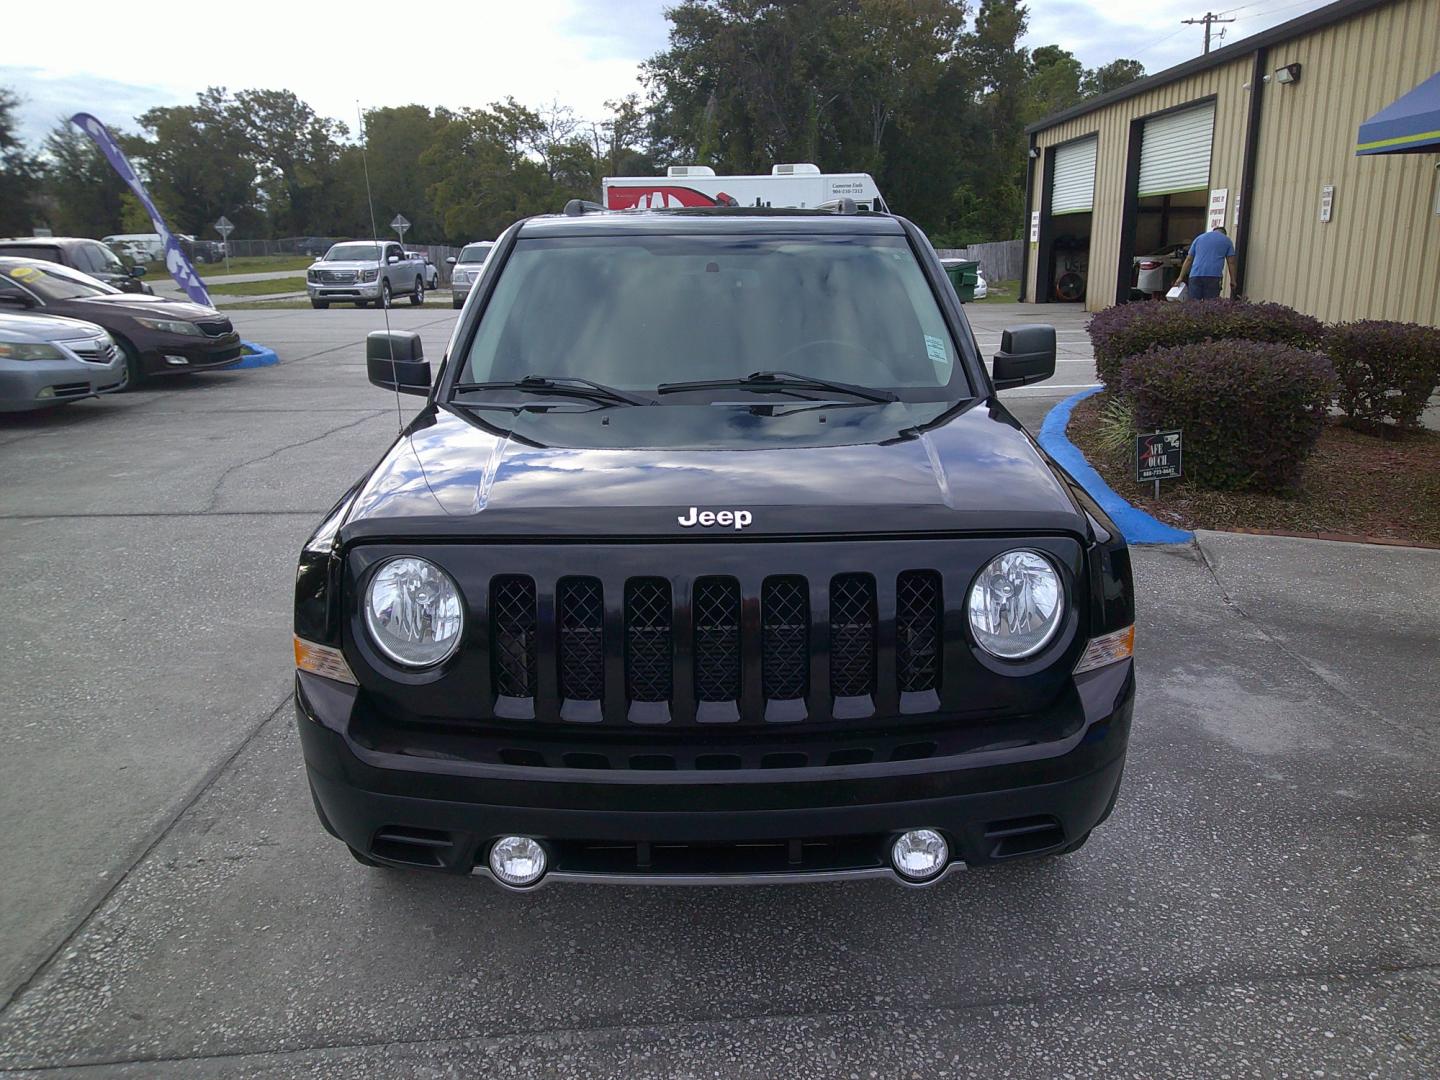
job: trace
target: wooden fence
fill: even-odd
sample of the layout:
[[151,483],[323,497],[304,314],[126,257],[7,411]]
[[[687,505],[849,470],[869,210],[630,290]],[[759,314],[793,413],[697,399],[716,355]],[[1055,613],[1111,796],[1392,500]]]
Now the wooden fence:
[[977,244],[962,249],[939,249],[938,254],[943,258],[956,258],[977,261],[983,274],[988,282],[1015,280],[1021,276],[1023,253],[1023,240],[1012,240]]

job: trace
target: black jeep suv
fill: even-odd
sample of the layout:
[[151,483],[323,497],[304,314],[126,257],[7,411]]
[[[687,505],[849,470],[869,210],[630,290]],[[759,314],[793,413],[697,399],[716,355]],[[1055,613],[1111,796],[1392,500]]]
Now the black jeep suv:
[[1133,595],[1128,551],[1115,526],[1002,407],[996,390],[1044,379],[1055,370],[1054,330],[1036,325],[1009,331],[989,373],[931,245],[911,223],[882,213],[728,210],[592,213],[574,203],[565,214],[520,222],[499,240],[434,379],[414,333],[372,334],[366,350],[371,381],[428,400],[376,466],[346,494],[302,549],[295,597],[296,709],[310,783],[321,822],[365,864],[481,873],[512,889],[552,880],[690,882],[807,880],[876,875],[909,884],[931,884],[956,868],[1075,850],[1114,807],[1132,718]]

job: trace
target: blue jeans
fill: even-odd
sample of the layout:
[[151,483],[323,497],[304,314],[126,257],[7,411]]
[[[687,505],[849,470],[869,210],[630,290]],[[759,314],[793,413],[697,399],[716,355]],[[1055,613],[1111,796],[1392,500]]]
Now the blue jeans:
[[1220,297],[1222,279],[1218,277],[1204,277],[1190,276],[1187,280],[1188,285],[1187,298],[1193,300],[1215,299]]

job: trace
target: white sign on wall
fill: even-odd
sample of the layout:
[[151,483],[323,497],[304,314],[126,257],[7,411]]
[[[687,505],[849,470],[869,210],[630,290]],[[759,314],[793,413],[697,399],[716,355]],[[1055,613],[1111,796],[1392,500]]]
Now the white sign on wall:
[[1030,242],[1033,244],[1038,243],[1040,227],[1040,211],[1032,211],[1030,225]]
[[1206,231],[1225,226],[1228,201],[1228,189],[1214,189],[1210,190]]
[[1234,201],[1232,215],[1232,229],[1238,235],[1240,223],[1241,207],[1241,196],[1238,192]]
[[1333,185],[1324,185],[1321,190],[1321,197],[1319,219],[1321,223],[1327,223],[1331,220],[1332,216],[1335,189]]

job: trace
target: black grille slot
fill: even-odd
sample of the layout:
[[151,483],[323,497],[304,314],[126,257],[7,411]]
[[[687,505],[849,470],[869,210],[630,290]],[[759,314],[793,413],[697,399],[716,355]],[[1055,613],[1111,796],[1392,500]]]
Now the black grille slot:
[[533,579],[524,576],[507,575],[497,577],[492,581],[491,615],[495,687],[498,694],[507,697],[527,698],[534,696],[536,661],[536,594]]
[[560,586],[557,599],[559,632],[559,662],[560,692],[563,697],[579,701],[598,701],[603,696],[603,592],[599,579],[585,577],[565,579]]
[[939,575],[932,571],[905,571],[897,578],[896,643],[896,660],[899,689],[903,692],[917,692],[937,689],[939,684],[941,629],[941,589]]
[[857,697],[871,694],[874,688],[876,655],[875,637],[876,623],[876,601],[874,580],[869,574],[843,574],[832,578],[830,590],[830,672],[831,692],[836,697]]
[[808,646],[809,608],[806,581],[797,577],[772,577],[765,580],[762,591],[762,672],[763,694],[767,700],[791,700],[805,697],[808,687]]
[[197,324],[207,336],[218,337],[232,332],[233,326],[229,318],[218,320],[196,322]]
[[672,619],[670,583],[659,578],[635,578],[627,582],[625,608],[626,644],[625,654],[626,690],[629,700],[639,702],[661,702],[670,700],[672,689]]
[[738,581],[728,578],[701,578],[694,587],[694,668],[695,690],[698,700],[712,702],[737,700],[740,696],[740,597]]

